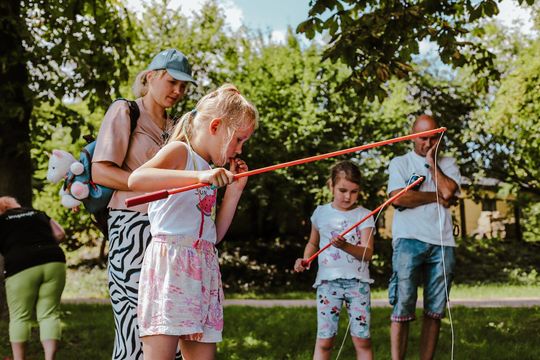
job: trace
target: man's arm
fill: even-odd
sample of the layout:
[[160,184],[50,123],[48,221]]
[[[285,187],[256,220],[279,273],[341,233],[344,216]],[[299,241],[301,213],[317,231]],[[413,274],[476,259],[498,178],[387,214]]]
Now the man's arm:
[[435,162],[435,147],[433,147],[426,153],[426,163],[429,167],[429,170],[431,174],[433,179],[437,181],[437,187],[439,194],[443,199],[447,201],[451,201],[454,196],[459,189],[458,184],[451,178],[446,175]]
[[[410,190],[394,201],[393,204],[396,206],[408,208],[413,208],[422,205],[428,204],[437,201],[435,192],[422,192]],[[388,187],[390,191],[389,196],[392,197],[405,188],[406,179],[403,166],[398,165],[401,163],[395,158],[389,163],[389,180]]]
[[[393,205],[408,208],[413,208],[418,206],[427,204],[439,201],[440,204],[447,208],[455,204],[456,200],[457,200],[455,196],[452,196],[448,199],[443,198],[440,193],[437,200],[437,192],[424,192],[420,191],[410,190],[401,196],[393,202]],[[389,194],[390,198],[395,195],[403,189],[396,189]]]

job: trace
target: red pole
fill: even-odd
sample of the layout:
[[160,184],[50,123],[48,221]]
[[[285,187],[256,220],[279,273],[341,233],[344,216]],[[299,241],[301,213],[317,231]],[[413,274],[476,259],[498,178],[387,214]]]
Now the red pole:
[[[328,153],[305,158],[257,169],[234,175],[235,180],[243,177],[255,175],[279,169],[329,158],[353,152],[357,152],[385,145],[421,137],[429,136],[437,133],[441,133],[446,131],[445,127],[435,129],[386,140],[350,148]],[[126,199],[126,206],[129,207],[138,205],[157,200],[166,198],[170,195],[199,188],[210,185],[205,183],[196,183],[196,184],[174,189],[162,190]]]
[[[419,177],[418,179],[409,185],[404,188],[396,194],[387,200],[381,205],[367,215],[359,221],[347,229],[342,232],[339,236],[343,237],[345,235],[358,226],[364,222],[376,213],[400,197],[413,187],[419,184],[424,181],[424,177]],[[306,267],[322,252],[332,245],[330,241],[327,245],[317,251],[317,252],[307,259],[302,261],[302,266]]]

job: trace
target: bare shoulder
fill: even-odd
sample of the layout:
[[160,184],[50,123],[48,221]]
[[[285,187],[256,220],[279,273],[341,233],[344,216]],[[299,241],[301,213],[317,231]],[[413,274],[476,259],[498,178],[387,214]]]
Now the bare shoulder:
[[181,141],[173,141],[162,147],[161,151],[177,153],[183,154],[187,154],[188,150],[187,144]]
[[158,153],[156,156],[157,160],[166,168],[182,170],[185,169],[188,155],[188,149],[187,145],[183,142],[179,141],[172,141],[164,146]]

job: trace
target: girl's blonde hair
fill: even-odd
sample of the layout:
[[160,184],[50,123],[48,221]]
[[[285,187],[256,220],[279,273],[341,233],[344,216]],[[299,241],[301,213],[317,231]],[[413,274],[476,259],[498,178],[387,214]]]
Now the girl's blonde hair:
[[8,196],[2,196],[4,197],[0,197],[0,215],[12,208],[16,208],[20,207],[20,205],[15,198]]
[[234,85],[230,84],[225,84],[217,89],[201,98],[193,110],[183,115],[175,127],[171,136],[168,142],[175,141],[182,141],[189,142],[196,130],[195,121],[199,124],[206,124],[214,119],[219,118],[228,130],[228,138],[223,144],[228,144],[231,140],[234,133],[237,129],[257,128],[259,117],[256,107],[244,97]]
[[148,92],[148,85],[147,76],[149,73],[153,73],[152,76],[161,78],[166,72],[166,70],[144,70],[139,72],[136,77],[132,85],[132,91],[135,97],[137,98],[145,96]]

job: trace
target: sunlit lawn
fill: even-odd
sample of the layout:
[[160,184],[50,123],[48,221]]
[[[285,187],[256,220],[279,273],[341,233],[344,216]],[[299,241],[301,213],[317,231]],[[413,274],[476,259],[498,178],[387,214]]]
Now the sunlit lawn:
[[[265,309],[238,307],[228,307],[226,311],[226,324],[227,332],[220,348],[221,359],[311,359],[316,326],[315,309],[305,309],[277,308]],[[540,323],[540,308],[526,309],[507,308],[491,309],[476,309],[457,307],[452,310],[455,335],[454,359],[506,359],[536,359],[540,337],[538,330]],[[390,309],[374,308],[372,314],[372,335],[375,357],[381,359],[389,359],[389,321]],[[452,339],[448,320],[444,320],[439,343],[437,359],[450,359]],[[411,325],[410,353],[407,359],[416,359],[419,345],[419,320]],[[340,359],[354,359],[351,340],[347,338]],[[339,349],[348,320],[342,316],[337,344]]]
[[[512,298],[525,298],[540,297],[540,285],[516,285],[494,284],[462,285],[453,285],[451,292],[451,299],[489,299]],[[63,299],[84,298],[94,298],[103,299],[108,297],[107,280],[106,269],[96,269],[90,270],[68,270],[66,285],[63,295]],[[261,292],[233,293],[226,291],[225,296],[229,299],[314,299],[315,291],[291,291],[278,293],[274,292]],[[386,288],[373,288],[372,293],[372,299],[383,299],[387,298]],[[420,298],[423,293],[419,291]]]
[[[257,308],[232,306],[225,309],[225,323],[224,340],[218,347],[219,359],[310,359],[315,335],[316,314],[314,308]],[[540,308],[501,308],[481,309],[454,307],[452,312],[455,334],[454,359],[536,359],[540,337]],[[109,359],[112,347],[113,333],[112,313],[109,305],[65,304],[63,308],[64,338],[58,359],[62,360]],[[388,320],[391,309],[383,308],[374,308],[372,314],[372,337],[376,359],[390,359],[389,348]],[[451,339],[449,323],[446,318],[443,323],[437,359],[450,359]],[[9,355],[9,347],[6,321],[1,321],[0,326],[0,360]],[[411,325],[410,359],[416,359],[419,339],[419,320]],[[42,358],[39,354],[40,349],[37,332],[34,330],[28,359]],[[351,340],[347,339],[340,359],[353,359]],[[347,325],[347,319],[342,318],[338,342],[343,339],[343,333]]]
[[[494,284],[460,285],[459,284],[452,287],[450,296],[452,300],[461,299],[485,299],[518,298],[540,298],[540,285],[516,285]],[[240,294],[236,293],[230,294],[226,293],[226,298],[231,299],[314,299],[315,295],[315,290],[311,291],[306,291],[275,293],[269,293],[249,292]],[[387,299],[387,289],[374,288],[372,291],[372,299]],[[420,300],[422,297],[422,288],[418,292]]]

